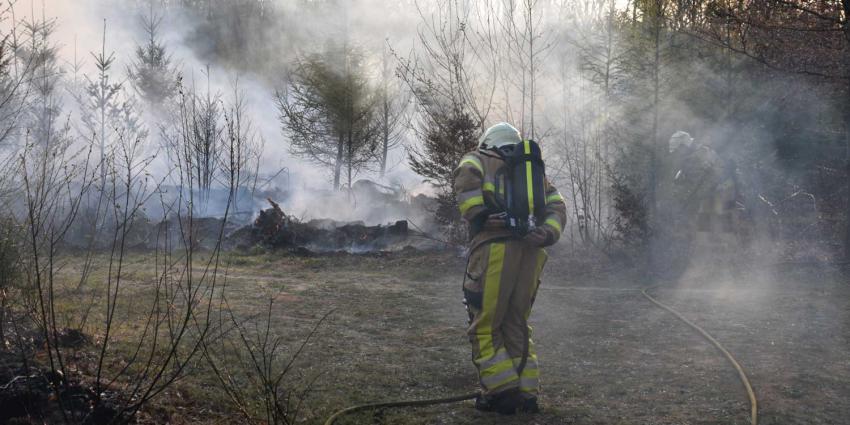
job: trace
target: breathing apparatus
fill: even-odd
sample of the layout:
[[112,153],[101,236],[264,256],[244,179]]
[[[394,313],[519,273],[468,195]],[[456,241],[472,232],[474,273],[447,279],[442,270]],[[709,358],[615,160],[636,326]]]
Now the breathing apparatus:
[[544,219],[545,203],[545,167],[539,145],[531,140],[522,140],[517,129],[506,123],[500,123],[488,129],[479,141],[479,151],[482,155],[499,157],[505,164],[496,174],[494,195],[500,211],[495,215],[504,219],[508,228],[519,236],[523,236],[534,230]]

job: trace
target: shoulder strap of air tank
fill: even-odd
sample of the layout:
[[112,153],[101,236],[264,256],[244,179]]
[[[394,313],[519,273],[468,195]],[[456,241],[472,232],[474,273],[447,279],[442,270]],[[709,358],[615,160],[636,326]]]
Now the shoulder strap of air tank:
[[[533,161],[538,162],[542,165],[543,164],[542,157],[542,153],[539,146],[535,141],[530,139],[527,139],[522,141],[523,147],[523,160],[529,160]],[[537,154],[535,155],[532,148],[532,143],[537,146],[536,152]]]
[[499,149],[495,148],[491,148],[487,147],[489,148],[480,148],[478,151],[481,155],[493,158],[504,160],[504,156]]

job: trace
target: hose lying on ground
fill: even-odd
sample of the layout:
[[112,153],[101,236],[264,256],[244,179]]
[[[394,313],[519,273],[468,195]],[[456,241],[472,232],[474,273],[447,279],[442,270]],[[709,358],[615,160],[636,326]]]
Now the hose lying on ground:
[[[481,393],[476,392],[466,394],[448,397],[416,400],[408,400],[384,402],[356,405],[338,411],[332,414],[323,425],[333,425],[337,419],[345,415],[365,410],[375,409],[405,407],[417,407],[458,402],[476,398]],[[473,252],[484,244],[480,243],[468,249],[462,287],[466,280],[469,261]],[[524,356],[520,370],[524,367],[527,360],[527,347]],[[429,237],[429,238],[449,244],[449,242]],[[420,230],[421,235],[427,236],[428,235]],[[419,227],[413,224],[415,228],[419,229]],[[486,242],[493,242],[492,239]]]
[[[726,358],[736,370],[748,394],[751,410],[751,425],[758,425],[758,413],[756,397],[748,378],[742,367],[726,348],[704,329],[692,322],[670,306],[662,303],[649,295],[647,291],[656,287],[657,285],[641,290],[642,295],[657,306],[669,312],[695,330],[722,352]],[[479,392],[449,397],[429,399],[385,402],[355,405],[336,412],[328,418],[324,425],[333,425],[337,419],[345,415],[365,410],[400,407],[416,407],[457,402],[476,398]]]
[[472,399],[478,396],[478,392],[449,397],[429,399],[398,401],[355,405],[336,412],[331,416],[327,420],[324,425],[333,425],[338,418],[345,415],[365,410],[386,408],[399,407],[419,407],[431,405],[451,403]]
[[757,425],[758,417],[757,401],[753,389],[745,372],[741,366],[732,355],[724,346],[705,330],[688,319],[671,307],[658,301],[647,293],[648,290],[656,287],[658,285],[646,288],[640,291],[647,299],[657,306],[667,311],[698,332],[721,352],[737,371],[740,379],[747,391],[751,408],[751,421],[752,425]]

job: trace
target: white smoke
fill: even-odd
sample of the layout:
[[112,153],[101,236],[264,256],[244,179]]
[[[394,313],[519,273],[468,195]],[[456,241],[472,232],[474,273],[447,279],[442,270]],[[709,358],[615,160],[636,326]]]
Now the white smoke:
[[[256,136],[264,142],[259,173],[262,179],[278,176],[263,187],[291,193],[287,199],[278,199],[284,208],[305,218],[329,218],[339,220],[364,220],[368,222],[387,222],[405,218],[397,210],[381,214],[375,209],[370,216],[362,216],[363,206],[350,205],[326,209],[327,201],[317,196],[331,187],[328,170],[290,154],[288,140],[282,132],[274,96],[285,77],[273,78],[253,72],[250,65],[241,70],[197,56],[199,35],[193,33],[198,23],[175,6],[168,6],[168,2],[155,1],[156,12],[164,18],[158,34],[181,73],[186,86],[220,95],[225,102],[232,99],[237,82]],[[151,9],[148,1],[113,0],[21,0],[14,4],[14,20],[0,23],[5,28],[32,20],[57,20],[53,40],[58,46],[66,81],[95,75],[93,55],[104,49],[107,55],[114,53],[115,61],[111,69],[111,78],[124,82],[126,93],[133,93],[126,72],[134,59],[136,46],[147,40],[141,17]],[[399,5],[386,7],[390,2],[370,0],[345,12],[352,37],[378,53],[390,39],[403,40],[412,34],[414,14]],[[405,149],[401,147],[390,151],[387,174],[381,180],[375,173],[363,172],[356,179],[369,179],[416,194],[430,192],[430,186],[408,168]],[[299,26],[292,31],[301,39],[315,38],[322,33],[332,34],[339,29],[339,16],[319,16],[299,10],[290,2],[271,2],[268,7],[297,18],[289,21]],[[146,114],[150,143],[158,143],[160,123]],[[64,102],[64,111],[73,121],[79,118],[78,104],[70,95]],[[168,172],[167,162],[162,158],[151,164],[153,174],[158,177]],[[292,58],[305,53],[294,44],[291,51],[279,53],[283,58]],[[74,64],[81,65],[81,75],[73,75]],[[408,42],[403,41],[395,44],[403,49]],[[256,208],[268,206],[258,199]]]

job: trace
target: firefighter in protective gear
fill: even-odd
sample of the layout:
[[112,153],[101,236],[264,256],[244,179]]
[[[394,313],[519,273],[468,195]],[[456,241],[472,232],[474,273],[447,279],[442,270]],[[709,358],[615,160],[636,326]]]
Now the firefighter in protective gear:
[[506,178],[499,171],[506,164],[499,156],[488,154],[488,149],[523,142],[517,129],[506,123],[500,123],[488,129],[479,140],[479,149],[465,155],[454,172],[454,188],[462,217],[469,225],[471,241],[469,258],[463,290],[470,318],[468,336],[472,346],[473,361],[478,371],[482,391],[476,402],[477,409],[510,414],[520,411],[536,413],[539,372],[538,360],[527,321],[537,292],[541,273],[547,258],[545,247],[553,244],[558,240],[566,222],[566,207],[564,199],[555,187],[545,180],[545,209],[543,222],[521,237],[506,226],[499,198],[505,186],[496,180]]
[[[691,240],[691,256],[710,263],[726,262],[728,255],[734,252],[733,247],[736,243],[735,229],[740,205],[738,198],[734,166],[726,166],[714,150],[707,146],[695,141],[687,132],[679,131],[674,133],[669,142],[670,166],[666,172],[666,182],[662,181],[662,193],[666,193],[667,203],[673,216],[671,222],[683,236]],[[664,190],[665,185],[670,189]]]

